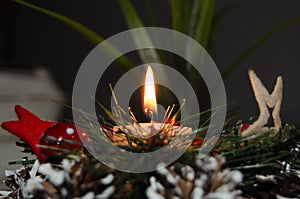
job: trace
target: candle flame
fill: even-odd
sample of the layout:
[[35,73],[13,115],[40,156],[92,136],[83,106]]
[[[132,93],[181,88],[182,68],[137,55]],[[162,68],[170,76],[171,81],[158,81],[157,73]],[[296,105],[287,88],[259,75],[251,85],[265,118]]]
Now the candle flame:
[[151,111],[156,113],[157,111],[157,104],[155,90],[155,85],[153,72],[151,66],[149,65],[146,72],[145,80],[144,97],[144,106],[145,112],[147,112]]

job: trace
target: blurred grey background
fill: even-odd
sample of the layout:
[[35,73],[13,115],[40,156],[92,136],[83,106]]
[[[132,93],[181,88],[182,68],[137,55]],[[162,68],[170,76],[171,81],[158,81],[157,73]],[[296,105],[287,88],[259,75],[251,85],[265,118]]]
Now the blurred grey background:
[[[0,66],[19,69],[28,69],[38,66],[46,67],[53,76],[55,81],[62,90],[66,101],[70,100],[74,78],[81,63],[85,57],[94,46],[87,41],[80,35],[62,23],[40,13],[16,4],[12,1],[2,0],[0,4]],[[252,115],[257,115],[257,108],[247,76],[247,66],[251,66],[261,78],[269,90],[273,89],[274,82],[277,75],[283,75],[285,89],[282,116],[284,121],[300,125],[298,118],[300,96],[298,92],[300,59],[299,60],[300,44],[300,23],[296,23],[271,37],[248,55],[230,75],[224,80],[227,92],[228,101],[234,102],[242,108],[238,118],[246,120]],[[221,72],[236,58],[238,54],[259,37],[273,28],[293,17],[300,15],[300,1],[296,0],[266,0],[262,1],[256,0],[217,0],[215,14],[221,16],[214,33],[210,45],[209,52],[219,68]],[[32,1],[31,2],[63,14],[84,24],[106,38],[127,29],[118,1],[98,1],[94,0],[82,1],[66,0],[62,2],[56,0]],[[159,27],[170,27],[170,10],[168,1],[151,0]],[[146,25],[150,25],[145,5],[146,1],[134,0],[132,2]],[[62,115],[69,115],[68,110],[64,109]]]
[[[65,25],[45,15],[14,3],[14,1],[0,0],[0,68],[30,71],[34,68],[41,66],[48,69],[58,87],[61,91],[65,102],[70,103],[73,82],[79,67],[85,57],[94,46],[77,33]],[[284,99],[281,112],[283,121],[300,126],[299,114],[300,108],[298,104],[300,100],[299,88],[300,70],[300,23],[296,23],[277,33],[263,43],[240,62],[238,67],[233,70],[224,80],[229,102],[236,102],[235,106],[242,108],[237,119],[248,120],[249,116],[258,115],[258,110],[247,75],[247,66],[251,66],[256,72],[268,89],[272,90],[277,76],[282,74],[284,82]],[[221,72],[246,48],[258,38],[278,25],[293,17],[300,15],[300,0],[284,0],[217,0],[215,14],[221,16],[210,43],[209,52],[219,68]],[[106,38],[127,29],[117,0],[107,1],[90,0],[86,1],[67,0],[63,1],[53,0],[35,1],[31,0],[30,2],[60,13],[80,22]],[[155,12],[154,15],[157,20],[157,26],[166,28],[170,27],[170,10],[168,1],[151,0]],[[144,0],[131,0],[146,26],[150,25]],[[60,118],[70,117],[70,110],[64,108],[60,113]],[[13,110],[8,114],[13,115]],[[44,112],[36,110],[37,113]]]

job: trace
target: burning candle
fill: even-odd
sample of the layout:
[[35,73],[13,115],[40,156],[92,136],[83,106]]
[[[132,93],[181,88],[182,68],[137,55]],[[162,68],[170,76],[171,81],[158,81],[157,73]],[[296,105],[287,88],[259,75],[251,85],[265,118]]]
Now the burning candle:
[[[146,113],[150,113],[157,112],[157,105],[155,88],[154,75],[151,66],[149,65],[146,72],[144,94],[144,109]],[[151,119],[153,119],[152,117]]]
[[174,106],[172,108],[168,108],[165,113],[164,121],[158,122],[154,120],[154,116],[157,112],[157,103],[156,96],[155,81],[153,71],[150,64],[147,69],[145,77],[144,90],[144,94],[143,105],[144,111],[149,117],[151,121],[147,123],[140,123],[136,121],[135,117],[130,109],[130,113],[131,117],[135,124],[120,126],[114,126],[114,132],[121,131],[127,134],[146,139],[157,134],[157,133],[162,132],[167,137],[172,137],[179,134],[184,134],[192,132],[192,128],[173,125],[175,124],[174,117],[169,123],[170,116],[173,110]]

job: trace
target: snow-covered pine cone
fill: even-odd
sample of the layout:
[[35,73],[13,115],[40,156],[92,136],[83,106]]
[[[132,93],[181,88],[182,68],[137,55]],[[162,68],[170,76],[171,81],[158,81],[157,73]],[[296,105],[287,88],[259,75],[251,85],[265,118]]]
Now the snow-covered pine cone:
[[25,194],[31,195],[35,198],[78,198],[94,198],[97,196],[103,198],[107,198],[113,193],[115,188],[112,184],[114,177],[113,170],[100,163],[96,160],[91,159],[87,158],[82,158],[78,160],[74,160],[64,159],[60,165],[55,165],[48,163],[42,164],[39,169],[39,174],[46,176],[43,181],[32,178],[28,180],[26,186],[24,190]]
[[77,159],[63,159],[61,163],[59,164],[44,163],[39,166],[37,174],[33,174],[29,168],[25,167],[14,172],[11,172],[5,183],[14,190],[10,192],[6,192],[6,198],[51,198],[55,199],[64,198],[109,198],[114,192],[116,188],[112,184],[114,180],[114,170],[98,162],[97,160],[88,158],[79,158]]
[[[188,165],[174,165],[170,167],[167,167],[157,170],[158,175],[150,177],[150,186],[146,189],[146,194],[149,199],[163,199],[167,198],[178,199],[199,199],[203,198],[208,199],[216,198],[233,199],[240,195],[242,191],[234,189],[242,180],[242,176],[241,172],[234,170],[235,171],[225,170],[221,171],[222,159],[204,155],[198,155],[196,158],[196,167],[194,168]],[[161,168],[162,164],[157,167]]]
[[31,176],[30,171],[31,167],[27,165],[20,168],[15,171],[9,170],[5,171],[5,174],[7,178],[3,182],[6,186],[12,190],[13,191],[1,191],[0,194],[0,198],[7,198],[22,199],[24,198],[23,193],[24,188],[26,184],[26,182]]
[[241,185],[240,187],[243,192],[243,195],[248,198],[268,198],[287,199],[291,199],[300,198],[300,170],[292,168],[290,164],[286,162],[278,162],[278,170],[272,175],[262,176],[264,175],[256,175],[256,181],[254,185]]

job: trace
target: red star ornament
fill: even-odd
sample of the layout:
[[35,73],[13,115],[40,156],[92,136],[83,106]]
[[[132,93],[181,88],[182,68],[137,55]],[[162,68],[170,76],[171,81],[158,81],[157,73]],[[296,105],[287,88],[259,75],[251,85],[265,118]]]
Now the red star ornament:
[[[52,147],[67,149],[79,148],[83,147],[81,141],[74,124],[66,122],[57,122],[41,120],[41,119],[32,113],[19,105],[15,105],[15,111],[19,120],[15,121],[9,121],[1,123],[1,127],[24,141],[28,143],[40,162],[44,162],[48,156],[62,151],[56,150],[51,150],[51,146]],[[39,145],[46,146],[46,148],[40,148]],[[50,149],[46,149],[49,145]]]

